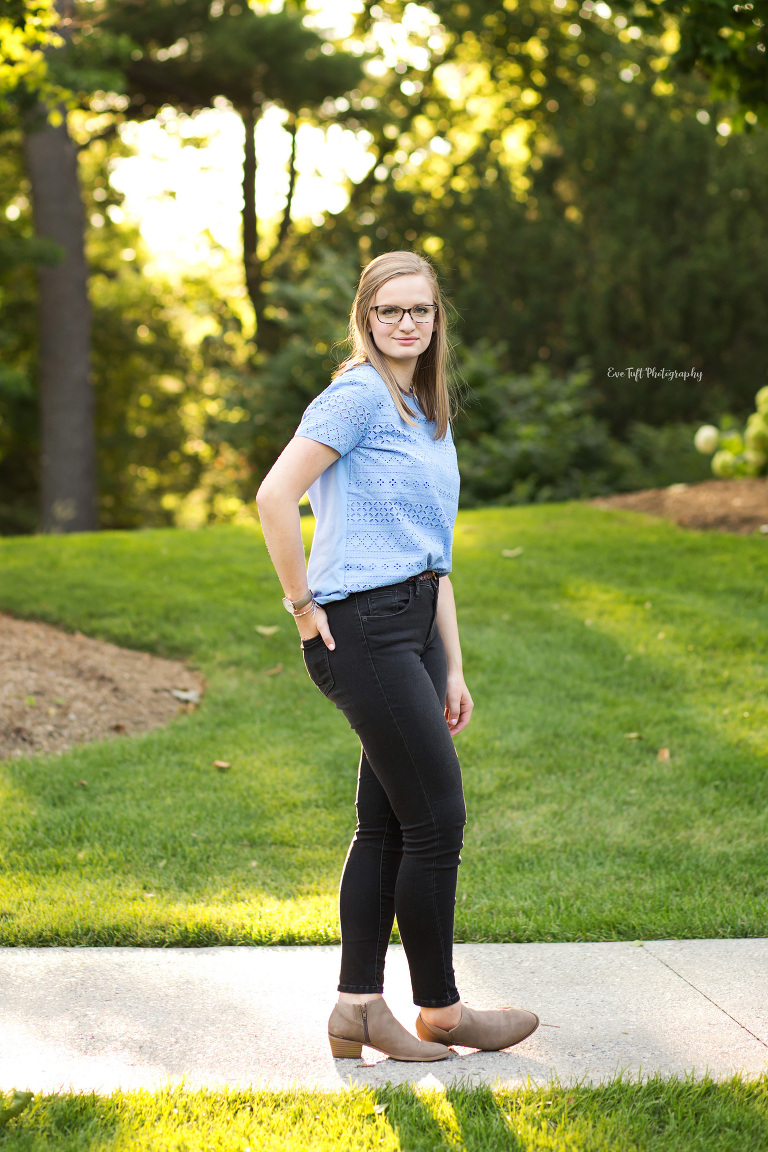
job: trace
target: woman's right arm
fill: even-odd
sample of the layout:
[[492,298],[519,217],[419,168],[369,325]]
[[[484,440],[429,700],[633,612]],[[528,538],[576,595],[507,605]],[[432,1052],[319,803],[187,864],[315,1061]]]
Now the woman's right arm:
[[[269,553],[286,596],[294,601],[300,599],[308,590],[306,561],[300,525],[299,501],[311,485],[340,455],[335,449],[302,436],[298,436],[291,440],[262,483],[256,497],[263,533]],[[332,649],[335,645],[329,630],[325,611],[318,605],[314,615],[310,612],[295,619],[302,640],[309,639],[320,632],[327,646]]]

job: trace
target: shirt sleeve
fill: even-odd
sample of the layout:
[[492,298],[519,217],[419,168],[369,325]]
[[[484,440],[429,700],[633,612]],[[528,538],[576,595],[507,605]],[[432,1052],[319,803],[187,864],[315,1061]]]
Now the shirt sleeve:
[[338,451],[342,457],[359,444],[366,432],[374,411],[375,401],[365,383],[354,380],[345,381],[343,377],[329,386],[310,403],[303,416],[295,435],[318,441]]

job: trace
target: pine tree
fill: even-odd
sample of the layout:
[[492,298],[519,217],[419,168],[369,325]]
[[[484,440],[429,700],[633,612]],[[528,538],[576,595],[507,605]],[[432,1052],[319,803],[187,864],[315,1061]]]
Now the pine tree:
[[[99,53],[103,44],[109,48],[102,61],[122,68],[130,104],[125,114],[138,118],[152,117],[164,103],[189,113],[211,106],[217,97],[225,97],[241,117],[246,137],[243,171],[243,256],[246,286],[256,316],[258,347],[266,351],[272,335],[265,313],[265,269],[287,240],[291,226],[291,204],[295,180],[295,133],[299,116],[316,114],[324,103],[354,88],[362,76],[360,59],[335,49],[332,44],[304,25],[302,9],[288,5],[279,12],[259,12],[234,0],[184,0],[170,4],[162,0],[128,3],[122,0],[104,0],[97,18],[89,17],[90,32],[82,34],[83,47]],[[277,105],[289,111],[288,128],[293,137],[287,198],[274,249],[265,259],[259,256],[259,236],[255,197],[256,163],[254,131],[268,105]],[[133,46],[126,58],[125,45]]]

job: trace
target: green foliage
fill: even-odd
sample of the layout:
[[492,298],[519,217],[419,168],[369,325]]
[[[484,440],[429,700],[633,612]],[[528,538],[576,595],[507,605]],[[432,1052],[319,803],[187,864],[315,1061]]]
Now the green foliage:
[[725,99],[736,106],[735,124],[739,127],[768,122],[768,92],[765,81],[768,40],[766,29],[766,7],[764,0],[743,4],[732,4],[724,0],[698,0],[694,5],[682,0],[665,0],[652,6],[636,0],[618,0],[616,7],[629,13],[638,27],[658,33],[671,26],[676,28],[680,42],[672,57],[670,70],[688,73],[695,69],[709,78],[713,100]]
[[29,1105],[33,1098],[33,1093],[15,1090],[12,1095],[8,1104],[4,1105],[3,1096],[0,1092],[0,1129],[5,1129],[10,1120],[14,1119],[20,1115]]
[[[762,690],[766,675],[768,559],[762,538],[687,532],[663,521],[576,504],[475,510],[460,514],[454,546],[454,575],[467,679],[477,703],[476,718],[458,741],[470,815],[459,881],[458,940],[583,940],[764,935],[768,903],[768,783],[764,769],[768,730]],[[305,676],[294,626],[280,606],[280,590],[258,527],[242,525],[196,531],[162,530],[0,540],[0,608],[137,648],[186,658],[203,670],[209,685],[200,709],[162,730],[66,750],[61,756],[13,757],[0,765],[1,936],[3,945],[181,945],[329,943],[338,940],[336,885],[354,823],[353,799],[359,750],[355,735]],[[226,775],[213,769],[218,758],[233,764]],[[255,626],[276,628],[266,637]]]
[[710,425],[704,425],[697,431],[694,441],[697,450],[704,455],[712,456],[711,467],[715,476],[726,479],[742,476],[760,476],[768,473],[768,386],[760,389],[755,397],[756,410],[749,417],[743,430],[739,430],[730,418],[724,419],[720,428]]
[[546,366],[535,363],[527,376],[506,375],[498,369],[506,350],[484,346],[464,353],[463,364],[471,390],[468,400],[478,405],[466,408],[456,430],[464,502],[514,504],[579,497],[609,490],[613,479],[611,439],[604,422],[596,420],[591,410],[590,372],[583,367],[564,377],[554,376]]
[[329,51],[322,51],[325,40],[303,24],[304,14],[300,6],[287,5],[278,11],[260,10],[228,0],[214,7],[206,0],[181,0],[172,6],[156,2],[131,6],[102,0],[96,6],[100,19],[90,21],[80,31],[81,50],[103,59],[105,37],[115,37],[118,42],[131,41],[130,57],[117,57],[115,64],[124,70],[134,109],[150,116],[165,103],[189,111],[211,105],[217,96],[226,96],[238,110],[274,100],[294,112],[354,87],[361,77],[359,60],[328,45]]
[[709,478],[705,462],[695,450],[692,439],[695,425],[676,423],[656,427],[638,422],[629,427],[625,439],[616,445],[614,458],[619,470],[619,475],[615,485],[616,490],[631,491],[656,487],[665,487],[677,483],[695,483]]
[[36,522],[37,465],[36,342],[37,332],[35,270],[40,263],[53,262],[59,257],[55,247],[36,238],[33,232],[28,197],[29,188],[21,164],[20,135],[14,117],[9,114],[0,118],[0,534],[32,531]]
[[52,76],[45,50],[60,44],[61,40],[55,31],[58,20],[55,3],[51,0],[0,0],[0,113],[5,114],[14,106],[20,89],[43,98],[51,105],[58,103],[65,94]]
[[569,374],[558,374],[542,363],[535,363],[527,374],[506,373],[501,366],[509,357],[505,346],[490,347],[487,343],[462,351],[461,364],[468,386],[465,404],[455,428],[462,484],[462,503],[464,507],[483,503],[514,504],[589,497],[617,490],[629,490],[704,479],[707,473],[692,446],[690,426],[671,425],[658,429],[639,423],[631,425],[623,443],[612,437],[606,421],[595,415],[598,397],[586,362]]
[[253,432],[249,450],[254,469],[254,479],[262,477],[293,434],[308,403],[329,384],[331,374],[345,356],[349,308],[355,292],[359,268],[348,256],[339,258],[321,246],[309,247],[305,257],[284,268],[271,284],[267,314],[278,331],[278,349],[270,355],[257,357],[252,387],[243,404],[250,410]]
[[[303,6],[288,4],[275,12],[225,0],[213,6],[208,0],[178,0],[172,7],[162,2],[128,5],[99,0],[97,20],[93,20],[90,4],[77,35],[75,49],[87,59],[91,55],[98,66],[111,66],[121,73],[115,87],[123,94],[123,114],[139,118],[153,116],[165,103],[190,113],[213,105],[218,98],[228,99],[244,121],[245,145],[243,172],[243,266],[247,290],[253,307],[260,351],[275,350],[275,332],[265,313],[264,282],[271,256],[279,259],[291,226],[289,193],[278,234],[268,258],[260,250],[255,198],[256,161],[253,137],[255,127],[266,106],[276,104],[289,111],[294,140],[298,117],[317,119],[323,105],[325,119],[334,118],[332,101],[362,81],[361,60],[341,50],[306,25]],[[295,178],[293,149],[290,162],[290,188]]]
[[[382,80],[376,92],[382,124],[369,123],[379,164],[353,193],[351,209],[334,222],[330,235],[338,245],[342,231],[368,256],[396,247],[422,247],[439,261],[460,314],[459,335],[471,347],[481,339],[508,346],[503,369],[523,374],[538,358],[567,374],[586,355],[592,366],[599,414],[623,440],[633,424],[688,423],[729,410],[745,413],[765,364],[766,300],[768,296],[768,135],[723,138],[714,131],[722,110],[710,105],[707,86],[695,77],[678,77],[674,85],[658,80],[657,67],[666,55],[658,42],[621,38],[612,22],[581,11],[577,18],[538,4],[500,10],[486,23],[483,5],[438,5],[445,30],[445,57],[472,76],[472,100],[444,96],[431,70],[420,76],[422,91],[408,98],[399,89],[400,77]],[[696,387],[665,374],[697,370]]]
[[[110,136],[81,149],[80,164],[85,203],[93,328],[92,364],[97,413],[100,523],[107,528],[124,528],[181,523],[196,525],[235,516],[247,500],[251,469],[248,459],[249,444],[235,434],[238,422],[250,417],[237,403],[249,376],[249,349],[240,319],[204,278],[172,285],[160,277],[146,277],[142,243],[136,227],[123,221],[121,199],[108,182],[110,164],[126,151],[118,136]],[[0,532],[10,534],[34,531],[36,525],[38,429],[36,374],[36,263],[59,258],[55,247],[34,238],[26,182],[23,174],[19,131],[13,119],[8,118],[0,166],[0,259]]]
[[[243,515],[263,475],[294,431],[306,403],[326,385],[336,362],[360,262],[398,246],[423,250],[437,259],[459,311],[458,331],[474,396],[457,426],[466,503],[542,500],[702,478],[702,463],[686,444],[694,419],[718,420],[725,410],[744,418],[765,365],[768,286],[768,136],[718,137],[713,124],[733,111],[731,104],[711,105],[706,83],[668,68],[672,41],[652,20],[639,40],[593,8],[564,11],[543,0],[521,5],[433,2],[434,22],[409,36],[419,67],[362,76],[359,65],[370,46],[371,13],[360,11],[355,41],[339,49],[303,25],[300,5],[264,12],[229,0],[129,5],[103,0],[79,7],[67,48],[50,54],[50,82],[73,94],[92,110],[69,117],[78,139],[88,216],[105,220],[89,229],[94,324],[94,375],[98,395],[102,524],[111,527],[211,523]],[[253,241],[245,282],[259,313],[257,353],[243,312],[201,280],[172,285],[146,276],[137,234],[107,215],[120,204],[108,181],[109,163],[124,150],[115,132],[125,117],[151,117],[165,101],[189,110],[209,104],[221,94],[253,118],[271,101],[298,118],[367,128],[376,164],[351,194],[350,206],[318,228],[271,221]],[[56,255],[34,241],[21,169],[18,128],[7,109],[7,147],[0,162],[0,207],[20,207],[18,217],[0,223],[0,532],[29,532],[36,524],[35,265]],[[657,9],[682,22],[681,53],[714,60],[714,0],[681,15],[673,0]],[[721,62],[754,62],[762,26],[729,9],[722,15]],[[47,6],[17,0],[0,9],[0,26],[30,37],[28,49],[49,75],[32,18]],[[399,0],[375,18],[384,25],[412,24]],[[29,101],[39,92],[18,58],[19,93]],[[683,383],[669,373],[697,372]]]
[[598,1086],[550,1084],[520,1088],[449,1086],[445,1091],[402,1085],[374,1089],[352,1085],[333,1093],[304,1088],[281,1090],[164,1088],[158,1091],[116,1092],[109,1096],[62,1094],[39,1097],[31,1111],[7,1130],[3,1145],[10,1152],[93,1152],[94,1148],[127,1152],[164,1152],[168,1149],[209,1149],[213,1152],[255,1147],[261,1152],[444,1152],[603,1152],[614,1149],[628,1152],[765,1152],[768,1147],[768,1081],[765,1076],[750,1080],[735,1076],[724,1082],[650,1077],[640,1084],[621,1077]]

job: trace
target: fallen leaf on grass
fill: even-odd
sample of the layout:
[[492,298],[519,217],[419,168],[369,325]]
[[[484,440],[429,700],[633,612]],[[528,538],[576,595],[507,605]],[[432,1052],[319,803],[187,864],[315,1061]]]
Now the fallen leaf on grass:
[[279,626],[275,625],[271,626],[259,625],[255,625],[255,631],[263,636],[270,636],[280,631]]
[[83,779],[79,779],[79,780],[75,782],[77,787],[85,788],[89,787],[87,781]]
[[375,1114],[382,1114],[386,1111],[387,1105],[383,1104],[377,1104],[372,1107]]
[[671,757],[670,748],[662,748],[658,750],[658,755],[657,757],[659,761],[669,761]]
[[624,733],[625,738],[635,740],[639,739],[643,739],[642,734],[635,732]]
[[518,547],[513,549],[506,549],[501,551],[501,555],[505,558],[516,558],[521,555],[523,551],[523,547]]
[[218,771],[225,772],[231,768],[231,763],[221,760],[214,760],[213,765]]
[[283,667],[282,663],[278,663],[276,666],[270,669],[266,670],[266,675],[270,676],[279,674],[283,671]]
[[175,697],[176,699],[185,703],[191,703],[195,704],[199,702],[200,698],[200,693],[197,689],[185,690],[175,689],[171,689],[171,695]]

